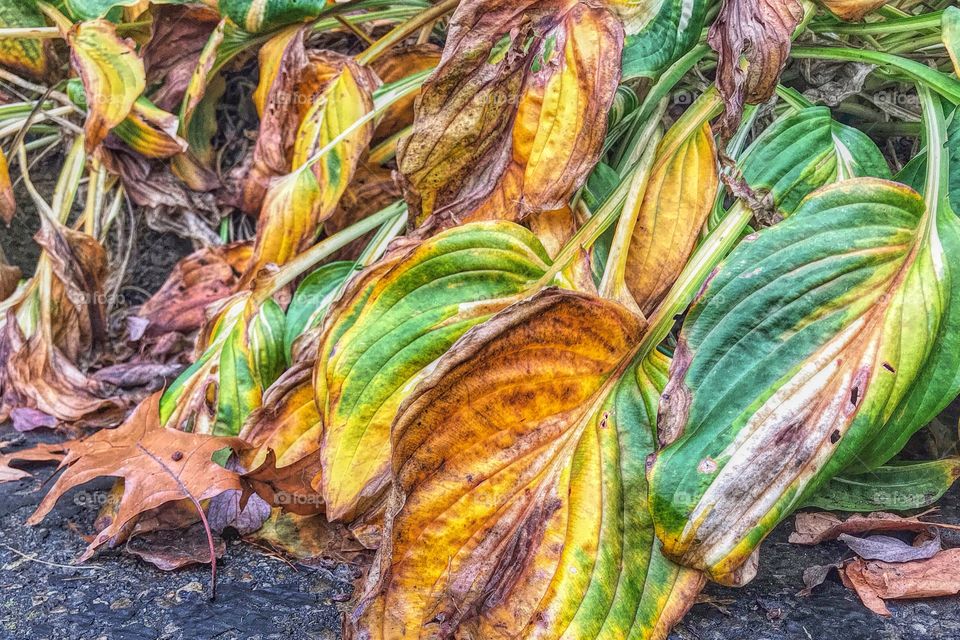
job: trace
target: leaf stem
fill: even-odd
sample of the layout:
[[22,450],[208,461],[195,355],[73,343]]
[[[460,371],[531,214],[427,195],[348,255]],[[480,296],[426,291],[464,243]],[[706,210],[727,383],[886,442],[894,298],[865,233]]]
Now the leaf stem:
[[362,65],[368,65],[403,39],[417,32],[424,26],[431,23],[456,8],[460,0],[443,0],[430,8],[418,14],[406,22],[399,25],[378,40],[366,50],[356,56],[357,62]]
[[791,57],[798,59],[815,59],[865,63],[879,65],[894,69],[918,83],[924,84],[955,104],[960,104],[960,81],[918,62],[889,53],[841,47],[824,47],[801,46],[792,48]]

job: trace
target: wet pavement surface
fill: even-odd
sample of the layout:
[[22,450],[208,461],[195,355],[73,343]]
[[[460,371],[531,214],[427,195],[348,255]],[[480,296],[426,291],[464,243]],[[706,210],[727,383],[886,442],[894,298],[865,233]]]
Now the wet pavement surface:
[[[116,550],[103,551],[79,568],[70,564],[86,547],[81,535],[91,533],[97,505],[112,482],[104,479],[68,493],[44,522],[32,528],[23,524],[43,495],[41,484],[53,467],[31,467],[35,478],[0,485],[0,638],[42,640],[81,639],[136,640],[316,638],[340,638],[341,620],[347,612],[358,567],[343,564],[320,567],[294,566],[242,541],[230,541],[220,562],[216,601],[209,600],[210,570],[204,565],[166,573],[145,562]],[[809,597],[798,596],[804,567],[835,563],[849,554],[840,543],[801,548],[786,542],[793,525],[790,518],[764,543],[758,577],[741,590],[709,585],[705,597],[671,634],[671,640],[853,640],[960,639],[960,597],[889,603],[893,618],[884,619],[868,611],[833,575]],[[960,522],[960,498],[955,487],[940,503],[942,522]],[[0,439],[25,444],[36,439],[0,426]],[[946,546],[960,546],[960,537],[945,535]]]

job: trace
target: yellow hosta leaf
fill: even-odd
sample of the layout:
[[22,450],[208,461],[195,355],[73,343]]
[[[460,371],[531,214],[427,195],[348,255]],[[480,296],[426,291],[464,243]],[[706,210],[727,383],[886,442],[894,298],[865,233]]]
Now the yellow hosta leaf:
[[655,442],[651,418],[666,375],[666,358],[656,353],[639,368],[630,364],[644,325],[616,302],[550,288],[530,300],[518,303],[466,334],[435,367],[402,408],[392,428],[394,487],[383,543],[355,619],[357,635],[371,640],[438,637],[477,638],[663,638],[691,604],[704,581],[701,573],[680,568],[661,555],[646,505],[645,461]]
[[627,200],[625,213],[633,209],[636,220],[626,258],[626,285],[643,313],[648,315],[671,286],[692,252],[700,229],[712,209],[719,181],[714,141],[709,123],[705,123],[688,137],[681,137],[688,132],[672,130],[662,141],[642,200]]
[[519,103],[512,135],[513,145],[512,162],[522,169],[523,178],[516,199],[519,218],[532,211],[560,208],[582,183],[599,157],[605,133],[604,121],[620,77],[618,63],[622,46],[622,28],[614,16],[604,8],[593,7],[580,3],[567,13],[560,25],[547,34],[542,50],[535,57]]
[[119,136],[134,150],[147,157],[158,158],[168,158],[186,151],[188,146],[187,142],[178,136],[179,122],[177,117],[156,106],[145,98],[140,98],[134,104],[129,116],[113,130]]
[[85,142],[88,153],[93,151],[113,128],[121,123],[130,113],[135,102],[145,89],[145,75],[143,62],[137,55],[132,41],[120,38],[113,24],[103,19],[79,23],[66,31],[65,36],[71,49],[71,62],[82,80],[88,106],[88,113],[85,125]]

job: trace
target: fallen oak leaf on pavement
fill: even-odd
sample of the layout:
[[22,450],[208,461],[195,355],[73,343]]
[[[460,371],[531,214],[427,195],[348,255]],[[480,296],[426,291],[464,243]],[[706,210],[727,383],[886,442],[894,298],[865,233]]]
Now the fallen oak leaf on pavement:
[[879,615],[891,617],[884,600],[936,597],[960,593],[960,574],[955,570],[960,558],[960,548],[944,550],[929,559],[903,563],[894,563],[856,558],[840,571],[842,582],[857,593],[864,605]]
[[210,458],[214,453],[226,447],[238,450],[246,446],[239,438],[195,434],[159,427],[159,392],[145,399],[123,424],[116,429],[100,431],[86,438],[63,444],[68,452],[60,466],[64,471],[27,521],[31,526],[39,523],[68,490],[99,477],[109,476],[123,479],[124,489],[115,518],[94,538],[81,558],[89,558],[96,549],[119,533],[124,525],[140,514],[168,502],[189,498],[195,501],[205,500],[230,489],[241,489],[239,474],[222,467]]

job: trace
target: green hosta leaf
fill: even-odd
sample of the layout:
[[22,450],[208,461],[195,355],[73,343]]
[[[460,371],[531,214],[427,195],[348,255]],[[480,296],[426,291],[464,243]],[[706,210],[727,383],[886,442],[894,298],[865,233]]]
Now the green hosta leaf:
[[[62,6],[66,13],[76,20],[89,20],[106,17],[111,10],[118,7],[129,7],[138,4],[140,0],[61,0]],[[151,4],[186,4],[192,0],[151,0]]]
[[[949,172],[947,182],[947,189],[950,205],[954,212],[960,214],[960,111],[955,109],[947,125],[947,138],[946,149],[949,165]],[[924,177],[926,170],[926,149],[921,149],[901,170],[897,175],[896,179],[923,193],[924,189]]]
[[867,446],[881,451],[917,426],[907,419],[891,428],[887,423],[906,406],[930,404],[915,398],[914,387],[938,352],[954,347],[934,340],[960,303],[950,292],[958,256],[944,234],[956,235],[959,222],[903,185],[862,177],[830,185],[812,194],[783,222],[745,239],[726,259],[691,310],[684,325],[661,406],[661,438],[667,446],[658,455],[650,473],[652,513],[666,553],[683,564],[705,570],[717,581],[736,582],[751,578],[748,567],[738,571],[769,531],[821,484],[859,458],[872,463],[880,454],[864,455]]
[[770,191],[779,213],[786,215],[791,214],[803,198],[816,189],[839,179],[862,176],[890,178],[889,169],[877,146],[863,133],[834,121],[826,107],[809,107],[779,119],[762,133],[746,151],[741,165],[743,176],[749,186],[756,191]]
[[219,0],[217,5],[221,14],[229,18],[240,27],[250,33],[256,33],[273,29],[277,27],[298,22],[317,17],[325,6],[329,4],[329,0]]
[[663,638],[691,604],[704,581],[701,573],[681,568],[661,555],[646,505],[645,463],[654,445],[653,421],[659,393],[665,380],[666,358],[656,351],[639,366],[630,365],[644,324],[616,303],[567,291],[548,289],[528,300],[514,305],[467,333],[435,366],[402,409],[393,427],[394,494],[386,520],[386,536],[356,615],[358,636],[374,640],[389,638]]
[[[2,38],[0,42],[0,66],[20,72],[36,79],[42,79],[50,70],[50,54],[43,40],[26,38]],[[34,2],[23,0],[0,0],[0,28],[46,27],[45,19]]]
[[960,475],[960,459],[951,458],[933,461],[896,463],[879,467],[868,473],[838,476],[825,483],[803,506],[831,510],[866,512],[920,509],[934,504],[953,484]]
[[708,4],[707,0],[616,0],[610,4],[621,16],[624,21],[626,35],[622,61],[622,72],[624,81],[639,77],[654,78],[671,64],[691,49],[699,41],[704,24]]
[[341,286],[354,269],[354,263],[349,261],[341,261],[324,265],[306,277],[299,285],[287,309],[284,342],[284,348],[287,358],[290,358],[293,343],[303,332],[317,325],[324,317]]
[[433,364],[463,333],[526,294],[543,277],[550,261],[540,242],[529,231],[511,222],[473,223],[437,235],[404,256],[388,259],[357,278],[331,326],[327,328],[314,377],[325,428],[323,443],[323,492],[330,518],[347,518],[371,504],[388,482],[390,425],[400,404]]

